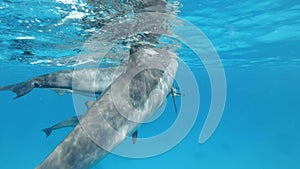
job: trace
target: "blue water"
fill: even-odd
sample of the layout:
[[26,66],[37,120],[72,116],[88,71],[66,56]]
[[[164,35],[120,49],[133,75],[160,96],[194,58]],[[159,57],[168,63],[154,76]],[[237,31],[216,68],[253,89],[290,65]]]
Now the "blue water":
[[[177,16],[195,25],[208,37],[217,51],[224,67],[227,85],[227,92],[226,103],[223,116],[217,129],[211,137],[202,145],[197,141],[208,112],[211,100],[211,89],[208,75],[204,65],[198,58],[194,52],[184,45],[179,52],[179,57],[184,60],[194,73],[200,93],[200,109],[195,124],[183,141],[169,151],[154,157],[138,159],[126,158],[110,154],[93,168],[101,169],[170,168],[180,169],[184,168],[195,169],[203,168],[212,169],[220,168],[227,169],[295,169],[299,169],[300,133],[300,45],[300,5],[298,1],[284,0],[273,0],[263,1],[253,0],[248,2],[230,1],[203,1],[181,0],[182,6]],[[78,19],[66,19],[72,10],[82,12],[78,5],[60,3],[64,1],[34,1],[20,0],[16,1],[0,0],[0,86],[21,82],[36,76],[61,70],[72,68],[72,63],[62,62],[59,58],[74,56],[83,49],[83,43],[87,38],[85,30],[92,29],[93,25],[86,25]],[[45,139],[45,135],[40,130],[50,126],[63,119],[75,115],[74,107],[71,93],[60,97],[54,92],[43,89],[35,89],[27,95],[15,100],[13,92],[0,92],[1,109],[0,132],[0,168],[7,169],[33,168],[42,162],[46,157],[63,139],[70,132],[71,128],[57,130],[49,138]],[[177,115],[174,111],[171,99],[167,99],[167,108],[161,117],[157,120],[142,126],[139,130],[139,137],[146,137],[165,131],[175,120]]]

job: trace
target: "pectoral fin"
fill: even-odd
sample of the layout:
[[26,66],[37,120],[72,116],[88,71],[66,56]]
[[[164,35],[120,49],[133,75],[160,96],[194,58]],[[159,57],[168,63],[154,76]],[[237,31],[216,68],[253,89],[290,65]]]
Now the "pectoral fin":
[[176,88],[174,87],[173,86],[170,90],[170,93],[168,94],[171,94],[174,106],[176,114],[178,114],[176,101],[175,96],[181,96],[181,97],[185,95],[181,93],[178,93]]
[[172,87],[171,90],[171,94],[174,106],[176,114],[178,114],[177,108],[176,101],[174,93],[175,93]]
[[132,135],[132,140],[133,144],[135,144],[137,140],[138,131],[136,130]]

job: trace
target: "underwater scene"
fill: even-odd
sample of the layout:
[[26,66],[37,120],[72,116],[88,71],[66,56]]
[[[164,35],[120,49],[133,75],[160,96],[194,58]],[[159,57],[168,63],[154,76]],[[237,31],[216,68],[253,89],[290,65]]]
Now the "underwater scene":
[[0,130],[0,169],[56,169],[83,169],[87,168],[100,169],[200,169],[299,169],[300,133],[300,2],[295,0],[237,1],[225,0],[52,0],[0,0],[0,101],[1,109]]

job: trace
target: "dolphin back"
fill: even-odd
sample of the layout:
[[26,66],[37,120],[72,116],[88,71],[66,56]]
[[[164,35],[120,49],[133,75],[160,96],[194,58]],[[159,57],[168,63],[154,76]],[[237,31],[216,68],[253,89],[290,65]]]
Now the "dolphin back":
[[17,96],[14,99],[18,98],[28,93],[35,87],[35,83],[31,81],[25,81],[27,82],[23,82],[12,85],[0,87],[0,91],[9,90],[15,93],[16,93]]

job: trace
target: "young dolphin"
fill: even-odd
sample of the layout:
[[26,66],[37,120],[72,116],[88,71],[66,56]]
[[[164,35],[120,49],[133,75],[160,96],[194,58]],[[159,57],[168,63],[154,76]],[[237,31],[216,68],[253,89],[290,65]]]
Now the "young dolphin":
[[[77,125],[72,131],[48,156],[36,169],[49,169],[58,168],[73,169],[90,168],[106,156],[109,152],[123,141],[128,134],[132,133],[159,108],[167,96],[172,85],[178,66],[176,53],[161,49],[140,47],[136,49],[131,49],[129,64],[125,73],[121,74],[102,94],[88,110],[80,121],[80,125]],[[143,70],[140,68],[146,68]]]
[[[50,134],[51,134],[53,130],[59,129],[67,127],[74,127],[78,124],[80,120],[83,116],[84,115],[78,115],[80,116],[75,116],[65,119],[62,121],[61,121],[54,125],[48,128],[43,129],[42,131],[45,132],[47,138]],[[89,109],[94,103],[94,101],[89,101],[85,102],[86,107]]]
[[28,93],[35,88],[44,88],[51,89],[55,91],[61,95],[67,92],[74,92],[83,94],[87,95],[92,94],[100,94],[127,68],[124,65],[119,67],[101,68],[91,68],[71,70],[65,70],[43,75],[30,79],[27,81],[12,85],[0,87],[0,91],[3,90],[10,90],[16,93],[17,96],[14,98],[18,98]]
[[[63,120],[50,127],[44,129],[41,131],[45,132],[46,136],[46,138],[51,134],[53,130],[55,130],[68,127],[74,127],[78,124],[80,120],[83,116],[84,115],[80,115],[78,116],[74,116]],[[171,94],[173,102],[175,111],[177,114],[177,108],[176,103],[175,96],[183,96],[185,95],[177,92],[177,88],[173,87],[171,87],[171,89],[168,95],[167,96],[168,98]],[[137,139],[137,129],[132,135],[133,140],[133,144],[135,144]],[[85,104],[88,109],[94,104],[94,101],[87,101]]]
[[[47,138],[50,134],[51,134],[53,130],[59,129],[67,127],[74,127],[78,124],[80,120],[83,116],[84,115],[80,115],[78,116],[74,116],[66,119],[48,128],[43,129],[42,131],[45,132]],[[132,134],[132,138],[133,144],[135,144],[137,139],[137,130]]]
[[75,127],[79,122],[79,120],[83,117],[81,116],[74,116],[69,118],[68,118],[48,128],[43,129],[42,131],[45,132],[47,138],[51,133],[53,132],[51,131],[58,129],[68,127]]

